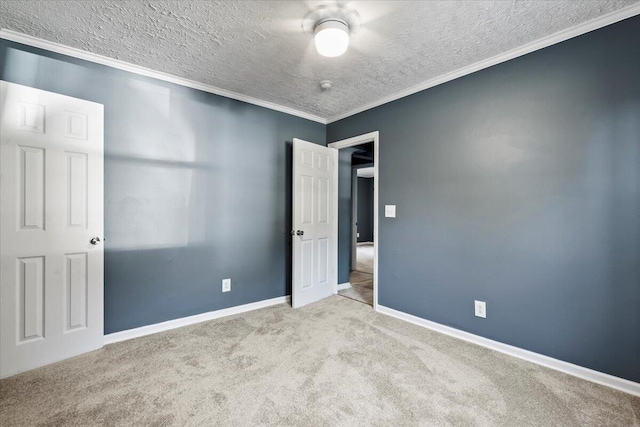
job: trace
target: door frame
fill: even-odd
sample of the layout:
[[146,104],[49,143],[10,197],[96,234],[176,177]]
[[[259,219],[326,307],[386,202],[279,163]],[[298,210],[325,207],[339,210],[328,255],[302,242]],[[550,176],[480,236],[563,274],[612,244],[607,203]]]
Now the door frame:
[[[357,228],[358,202],[358,182],[357,169],[354,169],[353,165],[351,169],[352,173],[352,177],[351,181],[352,189],[351,193],[352,201],[352,216],[351,227],[352,231],[350,265],[351,270],[355,270],[357,266],[357,258],[356,254],[357,248],[357,236],[358,232]],[[356,171],[355,177],[353,173],[354,170]]]
[[[374,146],[374,240],[374,253],[373,284],[373,307],[374,311],[378,311],[378,252],[380,235],[379,232],[379,131],[374,131],[368,133],[330,143],[326,146],[340,150],[345,148],[373,142]],[[338,199],[338,183],[337,179],[334,186],[335,194],[335,202],[337,207]],[[334,221],[335,235],[338,236],[338,224]],[[334,285],[334,294],[338,293],[337,282]],[[337,273],[337,258],[335,268]]]

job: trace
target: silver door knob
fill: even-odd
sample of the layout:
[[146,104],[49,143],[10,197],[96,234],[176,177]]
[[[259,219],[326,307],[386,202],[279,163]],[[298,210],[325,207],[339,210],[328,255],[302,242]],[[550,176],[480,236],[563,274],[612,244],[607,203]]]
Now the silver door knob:
[[304,235],[304,231],[300,230],[299,230],[295,233],[299,236],[303,236]]
[[90,239],[90,243],[93,245],[98,245],[100,243],[101,239],[98,237],[94,237]]

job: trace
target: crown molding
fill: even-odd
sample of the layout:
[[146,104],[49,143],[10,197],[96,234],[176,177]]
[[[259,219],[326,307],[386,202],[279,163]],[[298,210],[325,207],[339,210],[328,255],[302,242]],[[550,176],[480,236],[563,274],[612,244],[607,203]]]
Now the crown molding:
[[244,102],[306,119],[323,124],[329,124],[396,100],[510,60],[604,27],[640,14],[640,2],[555,33],[506,52],[434,78],[340,114],[329,118],[325,118],[284,106],[195,81],[139,66],[31,36],[11,30],[0,29],[0,38],[103,65],[195,89]]
[[382,105],[433,87],[473,73],[547,47],[590,32],[640,14],[640,2],[632,5],[555,33],[511,50],[448,73],[439,76],[364,105],[327,119],[327,123],[332,123]]
[[39,38],[7,29],[0,29],[0,38],[37,48],[61,54],[144,76],[187,87],[266,108],[302,118],[323,124],[328,124],[324,118],[288,107],[259,99],[206,84],[125,62]]

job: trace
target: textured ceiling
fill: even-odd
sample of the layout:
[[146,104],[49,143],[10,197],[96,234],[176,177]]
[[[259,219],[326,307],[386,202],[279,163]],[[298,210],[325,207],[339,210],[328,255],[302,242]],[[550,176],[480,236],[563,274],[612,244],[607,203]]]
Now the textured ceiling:
[[[520,1],[356,1],[347,3],[360,13],[362,24],[360,30],[352,35],[350,48],[341,58],[322,58],[314,49],[312,35],[301,31],[302,18],[316,6],[334,2],[240,1],[11,1],[0,0],[0,27],[200,82],[326,118],[331,118],[428,80],[640,1]],[[333,81],[333,90],[321,92],[317,83],[325,79]]]

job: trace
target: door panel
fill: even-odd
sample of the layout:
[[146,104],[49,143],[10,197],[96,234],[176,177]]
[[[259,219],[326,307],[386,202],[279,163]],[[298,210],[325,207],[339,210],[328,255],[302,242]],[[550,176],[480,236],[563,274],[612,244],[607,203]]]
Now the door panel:
[[66,325],[65,332],[87,327],[87,306],[88,286],[87,253],[66,254],[66,265],[65,278],[66,284],[65,291],[65,299]]
[[301,272],[300,276],[301,284],[301,288],[309,288],[313,286],[313,241],[310,239],[303,239],[300,244],[300,252],[301,266],[300,264]]
[[329,224],[330,212],[330,205],[329,201],[330,191],[330,185],[329,179],[323,178],[318,178],[318,213],[317,217],[318,219],[318,224],[322,224],[325,225]]
[[294,138],[293,171],[293,269],[292,306],[296,308],[324,298],[334,293],[337,283],[337,240],[334,224],[337,219],[337,207],[335,189],[337,181],[337,150],[300,140]]
[[300,218],[301,224],[308,225],[313,225],[313,176],[307,175],[302,175],[300,178],[302,190],[301,193],[301,202],[300,211],[301,213]]
[[18,340],[21,343],[44,338],[44,257],[18,258],[17,268],[19,300],[18,304],[19,312],[20,330]]
[[320,284],[326,284],[329,280],[329,255],[330,251],[329,244],[329,238],[319,238],[318,241],[318,260],[317,258],[318,282]]
[[44,149],[35,147],[18,146],[19,160],[18,159],[19,191],[20,199],[18,208],[19,210],[20,228],[23,230],[43,230],[44,224]]
[[103,237],[103,107],[98,104],[1,81],[0,90],[0,250],[0,376],[4,377],[99,348],[103,342],[103,246],[90,244],[91,237]]
[[67,205],[67,219],[68,217],[67,227],[73,227],[86,228],[87,213],[88,209],[87,202],[87,197],[88,165],[87,154],[81,153],[67,152],[67,171],[66,175],[67,181],[67,197],[69,202]]

